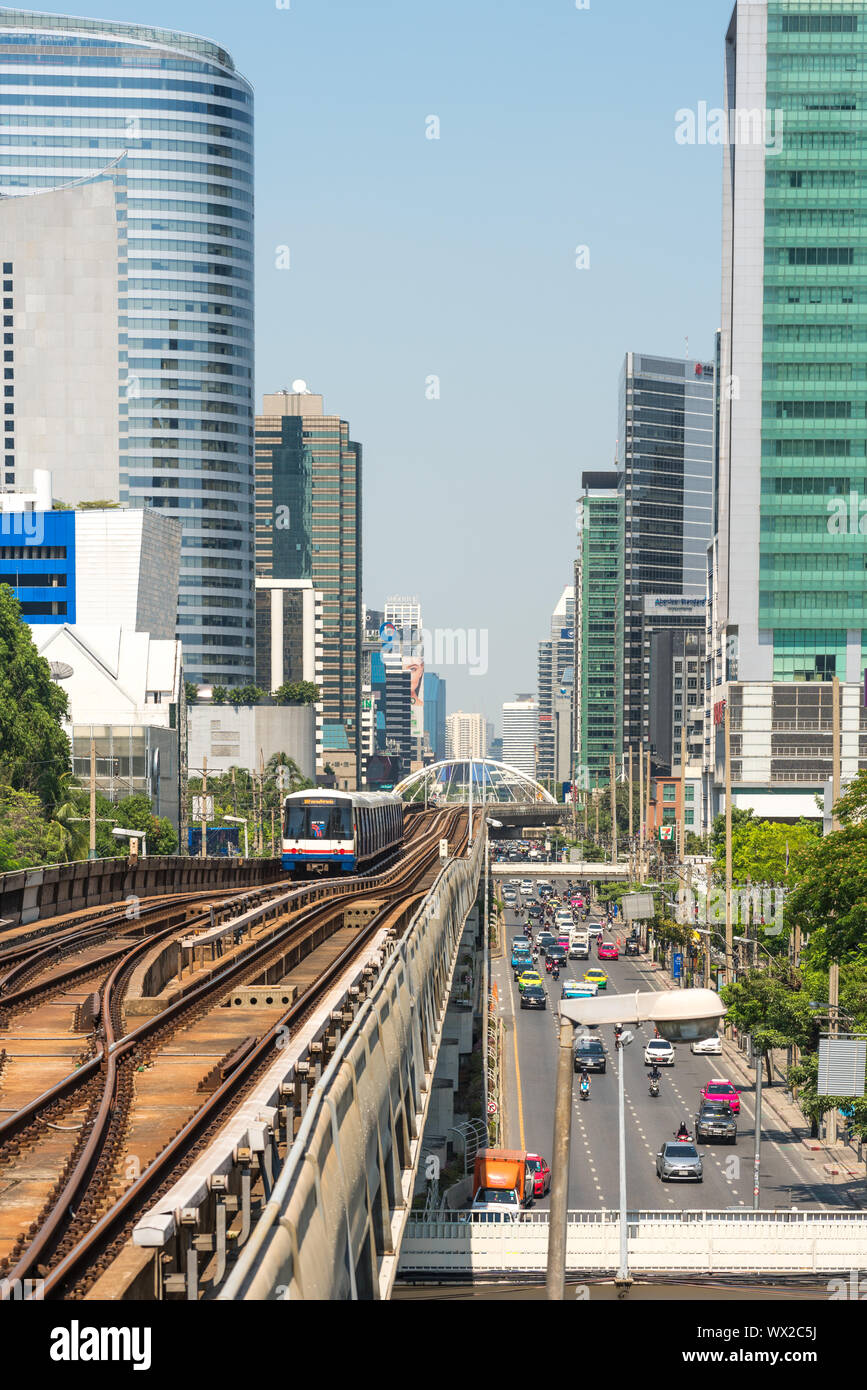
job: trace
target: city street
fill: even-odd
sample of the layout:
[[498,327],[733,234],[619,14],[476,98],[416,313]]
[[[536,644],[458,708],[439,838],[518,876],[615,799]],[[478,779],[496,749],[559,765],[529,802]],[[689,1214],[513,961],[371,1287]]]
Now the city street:
[[[727,1078],[725,1056],[693,1055],[687,1044],[677,1045],[675,1066],[663,1067],[659,1098],[650,1097],[643,1048],[655,1034],[651,1024],[631,1028],[635,1040],[625,1049],[626,1075],[627,1194],[630,1209],[723,1209],[752,1207],[755,1106],[752,1083],[742,1091],[736,1147],[709,1141],[698,1145],[704,1164],[704,1182],[662,1183],[656,1174],[655,1157],[662,1143],[672,1138],[682,1119],[693,1134],[701,1087],[713,1077]],[[658,988],[645,956],[598,962],[592,943],[589,961],[572,960],[556,982],[541,969],[549,1002],[546,1011],[520,1010],[520,994],[507,957],[493,963],[504,1027],[506,1145],[539,1153],[551,1160],[559,998],[564,980],[581,977],[588,967],[600,965],[609,976],[608,994]],[[569,1207],[576,1208],[618,1206],[617,1063],[610,1026],[599,1029],[607,1053],[606,1073],[591,1073],[591,1095],[582,1102],[574,1076]],[[841,1207],[843,1197],[832,1183],[823,1180],[796,1138],[778,1131],[767,1119],[763,1127],[761,1193],[761,1209]],[[505,933],[506,950],[524,927],[507,907]],[[623,940],[623,929],[616,927],[604,939]],[[547,1196],[536,1207],[548,1207]]]

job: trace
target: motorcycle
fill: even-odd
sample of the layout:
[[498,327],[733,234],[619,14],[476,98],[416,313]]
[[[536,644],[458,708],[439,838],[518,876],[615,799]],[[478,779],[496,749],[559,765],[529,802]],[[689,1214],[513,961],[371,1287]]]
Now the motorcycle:
[[552,969],[552,976],[555,981],[559,979],[560,970],[559,966],[556,962]]
[[581,1081],[579,1088],[581,1099],[586,1101],[589,1097],[590,1085],[589,1081],[585,1076]]
[[552,973],[553,967],[553,963],[550,958],[546,958],[546,969],[547,973]]
[[649,1093],[652,1098],[658,1098],[660,1089],[658,1080],[654,1078],[650,1080],[649,1087]]
[[674,1135],[675,1141],[679,1143],[691,1143],[691,1133],[682,1125]]

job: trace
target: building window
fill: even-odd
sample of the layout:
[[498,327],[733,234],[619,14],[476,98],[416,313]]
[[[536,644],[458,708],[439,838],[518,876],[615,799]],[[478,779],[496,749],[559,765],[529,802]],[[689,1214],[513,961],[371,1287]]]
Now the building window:
[[667,783],[663,785],[663,801],[669,802],[676,800],[676,785],[673,783]]
[[693,810],[685,810],[684,817],[685,825],[692,826],[694,823],[694,814]]
[[684,790],[685,798],[686,802],[694,802],[695,787],[691,784],[687,784]]

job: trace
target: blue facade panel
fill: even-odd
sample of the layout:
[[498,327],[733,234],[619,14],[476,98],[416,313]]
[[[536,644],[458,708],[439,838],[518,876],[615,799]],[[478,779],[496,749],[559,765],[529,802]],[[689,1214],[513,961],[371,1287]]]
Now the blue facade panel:
[[53,512],[0,513],[0,584],[9,584],[22,606],[22,618],[30,624],[72,624],[76,622],[75,535],[75,512]]

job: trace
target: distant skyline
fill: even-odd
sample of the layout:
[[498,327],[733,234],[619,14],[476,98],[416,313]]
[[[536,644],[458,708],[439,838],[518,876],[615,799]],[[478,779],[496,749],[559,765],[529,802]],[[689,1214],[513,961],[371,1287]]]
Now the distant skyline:
[[487,634],[487,673],[431,664],[447,680],[449,707],[483,711],[500,729],[500,705],[535,685],[537,643],[547,634],[552,608],[573,573],[576,495],[582,470],[610,467],[615,454],[618,373],[626,351],[709,359],[720,314],[721,148],[676,142],[677,111],[722,105],[723,42],[733,0],[665,8],[629,0],[578,9],[567,0],[440,0],[439,4],[295,0],[252,7],[187,0],[85,0],[84,5],[43,9],[154,25],[204,35],[227,49],[256,92],[257,400],[301,378],[347,421],[364,451],[364,600],[375,609],[392,592],[419,595],[426,628]]

